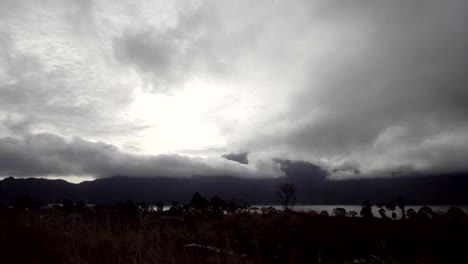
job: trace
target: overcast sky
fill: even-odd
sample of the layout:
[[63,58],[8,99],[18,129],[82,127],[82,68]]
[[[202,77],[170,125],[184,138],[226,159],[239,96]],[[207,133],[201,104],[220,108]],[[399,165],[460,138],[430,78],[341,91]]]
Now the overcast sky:
[[[116,175],[145,176],[159,175],[178,176],[225,174],[249,177],[277,177],[283,175],[271,158],[301,159],[315,163],[330,171],[332,178],[382,177],[394,174],[465,172],[468,168],[468,2],[464,0],[390,1],[310,1],[263,0],[253,1],[177,1],[173,0],[151,1],[72,1],[54,0],[34,1],[0,0],[0,176],[38,176],[63,177],[71,181]],[[248,165],[222,159],[220,155],[237,152],[250,152]]]

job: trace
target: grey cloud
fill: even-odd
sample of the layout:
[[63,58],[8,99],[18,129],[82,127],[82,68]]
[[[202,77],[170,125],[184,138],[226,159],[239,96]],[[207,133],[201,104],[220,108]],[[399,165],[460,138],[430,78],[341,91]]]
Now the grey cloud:
[[[0,40],[0,127],[1,135],[22,135],[30,132],[47,131],[62,134],[69,134],[101,139],[110,135],[117,136],[128,135],[148,128],[154,125],[140,120],[129,120],[125,115],[126,109],[133,99],[133,88],[126,86],[118,80],[104,79],[107,73],[100,63],[100,57],[94,61],[86,58],[87,49],[81,50],[85,43],[64,44],[62,39],[40,44],[41,39],[30,39],[15,28],[15,23],[8,23],[9,16],[5,16],[5,26],[0,29],[2,36]],[[29,25],[32,31],[46,30],[41,23]],[[67,37],[60,34],[61,29],[58,25],[58,29],[50,28],[53,32],[58,31],[61,38]],[[52,54],[45,54],[42,50],[58,50]],[[37,49],[26,49],[24,45],[33,45]],[[24,17],[29,17],[27,11]]]
[[248,164],[248,153],[244,152],[245,153],[231,153],[222,155],[222,157],[228,160],[230,160],[238,162],[242,164]]
[[[303,158],[322,165],[342,177],[361,177],[421,172],[428,173],[468,170],[464,157],[468,154],[468,103],[468,74],[467,37],[468,7],[465,1],[347,1],[325,1],[205,1],[198,5],[186,6],[177,1],[174,22],[161,25],[141,19],[124,17],[125,23],[115,25],[100,16],[99,12],[88,4],[76,9],[73,25],[82,24],[82,35],[103,21],[115,26],[113,33],[105,36],[110,38],[93,41],[76,52],[86,53],[88,47],[98,44],[113,49],[102,56],[110,61],[114,75],[107,75],[104,70],[92,71],[97,63],[77,60],[46,63],[44,57],[20,48],[13,30],[6,29],[1,40],[0,97],[0,131],[9,130],[11,134],[26,135],[39,129],[63,135],[79,135],[85,138],[104,138],[108,135],[130,138],[138,130],[143,130],[152,125],[134,120],[118,119],[115,114],[132,102],[132,89],[117,81],[108,83],[109,79],[133,69],[146,80],[154,93],[168,93],[194,78],[228,84],[233,94],[210,109],[205,118],[218,127],[228,144],[220,147],[224,152],[249,151],[249,159],[258,157],[258,164],[270,158]],[[107,157],[106,164],[112,164],[115,152],[121,165],[125,159],[133,162],[127,167],[117,167],[123,171],[141,173],[133,167],[142,160],[157,159],[153,156],[134,157],[119,151],[100,150],[100,145],[88,142]],[[78,168],[67,160],[55,172],[94,173],[102,175],[118,170],[110,165],[104,169],[96,165],[85,166],[84,160]],[[251,107],[245,117],[224,115],[223,109],[242,104],[245,99]],[[26,155],[24,160],[47,173],[44,163]],[[61,46],[57,44],[40,43],[32,46],[58,50]],[[74,140],[63,144],[82,149],[82,142]],[[190,155],[218,150],[183,150]],[[209,168],[207,162],[192,167],[195,171]],[[178,155],[169,161],[192,162]],[[93,55],[101,53],[100,48],[88,51]],[[9,4],[21,10],[13,0]],[[28,139],[17,141],[27,145]],[[95,31],[93,37],[103,32]]]
[[173,32],[168,32],[159,34],[151,29],[148,29],[137,32],[127,32],[120,38],[114,40],[114,51],[118,59],[135,67],[145,75],[151,83],[155,85],[157,91],[165,91],[169,90],[168,86],[172,88],[173,84],[184,78],[190,60],[187,55],[190,50],[184,52],[184,39]]
[[[174,27],[163,33],[151,28],[125,34],[114,42],[118,57],[166,84],[181,82],[193,75],[209,73],[211,78],[219,78],[240,86],[246,84],[262,97],[261,107],[250,117],[256,124],[216,121],[218,126],[228,138],[228,145],[236,146],[233,151],[245,149],[255,152],[272,152],[279,156],[292,153],[315,162],[322,162],[333,171],[361,171],[360,176],[372,176],[400,171],[411,173],[415,171],[436,172],[468,169],[461,156],[468,154],[468,147],[463,136],[456,137],[460,142],[457,148],[448,145],[435,147],[427,142],[453,131],[463,131],[468,123],[467,117],[468,78],[465,72],[468,65],[468,57],[465,51],[468,42],[466,2],[460,1],[427,1],[423,3],[394,1],[378,2],[307,1],[266,3],[261,1],[253,4],[244,2],[236,3],[204,4],[180,16],[180,22]],[[352,169],[342,169],[343,164],[354,164]],[[214,69],[222,69],[223,75]]]
[[[178,9],[177,24],[163,28],[152,25],[144,25],[124,31],[121,36],[114,39],[113,44],[114,54],[118,60],[137,69],[153,86],[151,92],[160,93],[169,93],[174,89],[180,89],[184,83],[192,78],[207,77],[212,80],[220,79],[224,80],[237,73],[241,68],[246,66],[242,58],[249,57],[249,50],[256,47],[259,34],[264,26],[257,20],[264,16],[254,17],[254,13],[258,10],[259,3],[253,4],[252,10],[246,10],[246,3],[236,3],[212,1],[204,1],[188,8],[181,4]],[[241,18],[241,14],[250,15]]]
[[[67,83],[63,76],[69,75],[65,70],[47,71],[38,58],[32,55],[25,54],[19,51],[13,46],[2,44],[5,55],[1,56],[6,60],[3,66],[8,74],[8,78],[0,86],[0,117],[1,125],[11,128],[14,133],[20,129],[24,132],[43,127],[52,128],[63,133],[79,133],[83,135],[97,136],[101,131],[105,130],[114,134],[123,133],[134,132],[138,129],[144,129],[153,125],[140,122],[126,121],[124,125],[120,120],[113,118],[114,114],[125,108],[131,98],[128,94],[121,94],[115,93],[112,100],[100,101],[103,95],[98,92],[88,93],[84,86],[76,89]],[[96,126],[88,126],[91,121]],[[27,127],[21,127],[28,124],[27,131],[24,131]]]
[[[468,108],[464,101],[468,96],[468,78],[465,72],[468,62],[468,57],[464,47],[468,46],[467,15],[467,4],[462,1],[451,1],[445,2],[431,1],[420,4],[398,2],[369,4],[355,3],[351,6],[328,2],[322,8],[333,10],[331,17],[322,16],[313,21],[327,25],[330,31],[326,33],[330,45],[325,48],[327,56],[315,56],[312,45],[309,57],[308,67],[300,70],[305,78],[293,84],[301,87],[288,102],[288,109],[271,118],[278,129],[257,130],[245,139],[253,150],[260,151],[273,145],[287,153],[299,153],[316,161],[326,159],[332,170],[339,170],[342,159],[359,164],[366,173],[374,176],[383,171],[389,172],[402,168],[409,173],[414,170],[428,173],[467,170],[468,166],[462,157],[468,154],[467,137],[461,131],[466,133]],[[395,127],[399,127],[404,131],[398,135],[389,135],[387,143],[378,145],[379,139]],[[437,147],[430,142],[444,135],[450,135],[452,142],[440,143]]]
[[137,177],[164,176],[175,177],[189,177],[193,175],[228,175],[244,177],[276,177],[283,174],[273,162],[268,164],[263,162],[249,166],[219,158],[193,158],[176,154],[158,155],[138,155],[126,153],[114,146],[100,142],[93,142],[78,138],[67,140],[59,136],[47,133],[40,134],[30,134],[22,138],[16,138],[8,137],[0,139],[0,175],[5,176],[42,176],[53,175],[65,177],[69,175],[80,176],[108,177],[118,175]]

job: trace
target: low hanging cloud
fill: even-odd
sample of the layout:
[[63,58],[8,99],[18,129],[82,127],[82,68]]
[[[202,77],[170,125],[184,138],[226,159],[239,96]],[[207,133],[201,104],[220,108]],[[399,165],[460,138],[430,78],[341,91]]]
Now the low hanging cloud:
[[177,155],[140,155],[125,153],[114,146],[100,142],[93,142],[78,138],[68,140],[56,135],[43,133],[41,134],[30,134],[22,138],[0,138],[0,176],[9,176],[25,177],[36,176],[89,176],[98,178],[115,176],[148,177],[162,176],[167,177],[190,177],[194,175],[226,175],[242,177],[278,177],[284,175],[278,165],[273,162],[253,161],[248,165],[220,158],[200,158]]
[[[234,145],[257,151],[272,149],[279,155],[291,155],[317,162],[329,169],[336,178],[381,176],[385,175],[422,173],[423,174],[466,171],[468,167],[465,158],[468,154],[468,108],[465,100],[468,96],[468,77],[465,72],[468,65],[468,58],[465,48],[468,44],[466,3],[461,1],[428,1],[421,5],[391,1],[384,3],[341,5],[334,1],[328,1],[323,5],[309,5],[331,16],[310,16],[308,27],[304,23],[302,30],[310,35],[309,51],[293,50],[287,64],[291,66],[308,58],[307,67],[291,68],[301,73],[301,77],[288,84],[293,88],[283,87],[286,100],[284,109],[278,113],[270,112],[271,116],[238,140]],[[318,24],[322,26],[322,31],[309,30]],[[321,41],[327,44],[320,46]]]
[[[168,175],[225,173],[248,176],[276,174],[271,159],[304,159],[326,168],[334,179],[457,172],[468,170],[468,106],[465,102],[468,97],[468,56],[465,50],[468,45],[468,3],[462,0],[413,2],[397,1],[294,1],[209,1],[121,2],[115,5],[107,1],[72,1],[66,4],[49,2],[40,4],[4,1],[0,5],[0,60],[0,140],[16,159],[6,158],[3,167],[13,171],[25,163],[23,174],[104,175],[121,174],[152,175],[150,171]],[[172,143],[180,152],[203,156],[209,153],[249,153],[249,166],[235,165],[217,158],[204,159],[173,155],[137,155],[124,152],[122,146],[150,153],[166,153]],[[70,147],[75,158],[57,155],[62,151],[37,146],[38,137],[54,139],[53,133],[59,138],[57,145]],[[162,98],[152,101],[150,96],[183,97],[182,103],[167,106]],[[105,160],[102,167],[92,159],[86,159],[86,149]],[[145,102],[136,116],[132,115],[132,107],[138,99]],[[163,147],[154,143],[150,150],[147,143],[159,136],[167,145]],[[180,147],[176,143],[182,139],[190,146]],[[52,157],[60,162],[48,169],[45,164],[54,164]],[[47,159],[39,153],[57,153]],[[37,158],[28,156],[30,146]],[[221,95],[209,97],[219,89]],[[210,133],[206,140],[201,133]],[[165,117],[152,120],[149,116]],[[70,141],[63,138],[78,137]],[[178,138],[170,137],[177,132]]]

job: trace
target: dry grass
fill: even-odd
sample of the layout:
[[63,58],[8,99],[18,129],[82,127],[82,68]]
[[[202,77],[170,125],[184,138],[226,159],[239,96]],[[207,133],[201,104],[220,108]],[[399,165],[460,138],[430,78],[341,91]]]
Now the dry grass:
[[359,256],[377,255],[388,263],[450,263],[454,259],[463,258],[464,249],[468,244],[468,225],[466,219],[450,220],[445,218],[420,220],[394,221],[386,219],[374,219],[331,217],[322,217],[305,213],[275,213],[267,214],[241,213],[219,216],[195,212],[175,216],[159,213],[141,213],[129,214],[116,211],[95,211],[89,210],[67,213],[54,210],[44,211],[14,211],[16,210],[0,210],[0,263],[68,263],[73,264],[96,263],[300,263],[318,263],[319,259],[324,263],[341,263]]

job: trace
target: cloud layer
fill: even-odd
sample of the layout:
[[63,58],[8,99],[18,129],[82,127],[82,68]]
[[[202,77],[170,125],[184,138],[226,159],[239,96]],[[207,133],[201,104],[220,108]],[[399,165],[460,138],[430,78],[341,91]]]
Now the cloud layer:
[[220,158],[192,158],[175,154],[171,155],[166,154],[156,155],[136,155],[123,152],[114,146],[100,142],[93,142],[78,138],[68,140],[53,134],[42,133],[33,135],[28,135],[21,139],[9,138],[0,138],[0,174],[4,175],[27,176],[39,176],[43,175],[109,177],[118,175],[140,177],[164,176],[173,177],[190,177],[194,175],[229,175],[241,177],[271,177],[283,175],[278,166],[272,162],[254,161],[248,165]]
[[[2,145],[0,169],[3,173],[18,171],[18,175],[94,175],[98,177],[113,174],[148,176],[154,173],[171,175],[232,173],[245,176],[278,175],[271,158],[303,159],[322,165],[336,178],[385,176],[397,174],[441,173],[467,170],[468,138],[467,76],[468,60],[467,3],[461,0],[413,2],[391,1],[380,2],[362,1],[347,3],[340,1],[137,1],[50,1],[40,2],[2,1],[0,5],[0,139]],[[248,168],[211,157],[231,152],[248,152],[251,163]],[[38,144],[41,140],[63,147],[54,150]],[[90,158],[94,155],[105,157],[102,167]],[[74,159],[63,149],[72,149]]]

